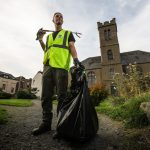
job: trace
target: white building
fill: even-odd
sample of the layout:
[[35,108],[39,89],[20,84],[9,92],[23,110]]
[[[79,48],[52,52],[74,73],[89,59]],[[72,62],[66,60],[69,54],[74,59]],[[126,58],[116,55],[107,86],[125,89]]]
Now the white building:
[[40,71],[39,70],[35,76],[34,76],[32,80],[31,86],[32,90],[34,88],[38,89],[37,90],[36,96],[40,99],[41,98],[42,88],[42,72]]

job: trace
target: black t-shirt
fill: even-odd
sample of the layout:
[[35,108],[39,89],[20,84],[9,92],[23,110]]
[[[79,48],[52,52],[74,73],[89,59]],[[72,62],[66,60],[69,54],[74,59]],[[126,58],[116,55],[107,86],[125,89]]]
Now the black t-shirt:
[[[72,33],[73,32],[71,32],[68,39],[68,42],[75,42],[75,39]],[[57,35],[61,30],[60,31],[56,31],[52,33],[52,34],[54,41]]]

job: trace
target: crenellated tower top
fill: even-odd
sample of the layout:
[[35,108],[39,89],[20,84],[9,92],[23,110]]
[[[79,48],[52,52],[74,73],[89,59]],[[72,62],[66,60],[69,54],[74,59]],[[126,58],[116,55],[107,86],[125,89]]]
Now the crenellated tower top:
[[108,21],[103,22],[105,23],[97,22],[98,29],[104,27],[114,25],[116,25],[116,19],[115,18],[112,18],[112,20]]

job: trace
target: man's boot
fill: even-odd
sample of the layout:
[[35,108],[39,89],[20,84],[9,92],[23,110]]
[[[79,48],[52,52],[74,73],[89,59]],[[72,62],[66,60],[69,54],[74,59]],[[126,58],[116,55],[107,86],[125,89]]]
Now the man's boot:
[[53,135],[53,139],[61,139],[61,137],[58,133],[57,130]]
[[37,128],[33,129],[32,134],[36,136],[49,131],[51,130],[51,124],[45,123],[44,122]]

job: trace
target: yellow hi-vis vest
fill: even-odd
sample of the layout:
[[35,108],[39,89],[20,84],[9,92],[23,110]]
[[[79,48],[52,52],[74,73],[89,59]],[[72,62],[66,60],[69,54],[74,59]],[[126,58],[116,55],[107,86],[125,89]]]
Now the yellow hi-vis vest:
[[49,61],[49,65],[52,67],[56,68],[60,68],[64,69],[68,71],[70,67],[71,57],[70,53],[68,40],[70,33],[70,31],[62,30],[57,34],[57,35],[54,41],[53,38],[52,34],[49,34],[47,40],[48,40],[47,42],[46,49],[44,55],[44,59],[43,63],[46,64],[47,61]]

